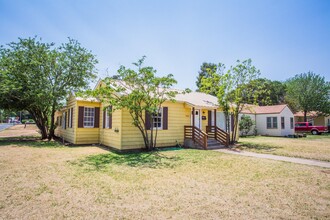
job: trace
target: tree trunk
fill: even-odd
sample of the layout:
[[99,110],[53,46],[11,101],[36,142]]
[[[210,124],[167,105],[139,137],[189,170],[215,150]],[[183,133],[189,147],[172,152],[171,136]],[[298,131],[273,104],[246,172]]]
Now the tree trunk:
[[35,109],[31,109],[27,110],[29,111],[33,118],[36,124],[36,125],[40,131],[42,140],[47,139],[48,135],[47,128],[47,114],[43,113],[39,110]]
[[304,122],[307,122],[307,111],[304,110]]
[[51,111],[51,120],[49,132],[48,137],[49,142],[55,135],[54,136],[55,128],[55,123],[54,119],[55,113],[56,104],[56,100],[53,100],[53,103]]
[[233,143],[233,144],[237,141],[236,136],[237,138],[238,123],[238,114],[234,114],[234,119],[233,134],[233,141],[232,139]]
[[41,135],[41,139],[43,140],[47,138],[47,131],[46,127],[40,118],[36,117],[33,117],[38,128],[39,128]]

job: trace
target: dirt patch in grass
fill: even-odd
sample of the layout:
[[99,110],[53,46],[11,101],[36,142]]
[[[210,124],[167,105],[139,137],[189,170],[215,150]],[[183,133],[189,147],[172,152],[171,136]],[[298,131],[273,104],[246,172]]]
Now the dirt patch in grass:
[[183,150],[163,151],[155,153],[116,153],[95,147],[36,147],[10,144],[0,147],[0,219],[42,219],[46,218],[55,219],[169,219],[270,219],[274,218],[287,219],[326,219],[330,217],[330,177],[327,169],[275,161],[253,158],[244,158],[212,151],[190,150]]
[[265,137],[261,136],[240,138],[238,145],[236,147],[240,149],[260,153],[267,153],[277,155],[295,157],[320,160],[330,162],[330,135],[313,135],[306,138],[295,138],[273,137]]

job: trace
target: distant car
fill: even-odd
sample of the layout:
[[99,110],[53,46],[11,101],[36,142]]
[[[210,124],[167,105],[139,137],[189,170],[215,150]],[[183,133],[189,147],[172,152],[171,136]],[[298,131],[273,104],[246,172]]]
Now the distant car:
[[295,123],[295,132],[300,133],[304,133],[309,132],[314,135],[315,135],[328,132],[328,128],[324,126],[313,126],[312,123],[308,122],[299,122]]

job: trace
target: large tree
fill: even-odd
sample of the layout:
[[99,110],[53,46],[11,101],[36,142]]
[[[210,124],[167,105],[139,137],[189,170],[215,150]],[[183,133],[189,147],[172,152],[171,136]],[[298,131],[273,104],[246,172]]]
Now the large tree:
[[319,75],[312,72],[308,72],[306,73],[299,74],[291,78],[286,81],[287,90],[287,94],[286,98],[293,108],[303,111],[304,115],[304,120],[307,121],[307,113],[311,111],[315,111],[321,114],[327,115],[330,114],[330,82],[326,81],[325,78]]
[[273,105],[280,104],[284,103],[284,99],[286,90],[286,88],[285,84],[279,81],[272,81],[268,79],[264,78],[257,78],[259,79],[251,80],[247,85],[246,83],[245,89],[250,90],[249,93],[253,96],[243,97],[245,103],[250,104],[254,104],[256,103],[261,106],[269,105]]
[[172,74],[161,77],[156,76],[156,71],[153,67],[143,66],[145,56],[136,63],[133,63],[136,69],[132,69],[121,66],[117,73],[116,78],[112,77],[105,78],[103,81],[104,85],[94,90],[88,91],[86,95],[91,95],[100,99],[104,104],[113,106],[111,111],[121,110],[123,109],[128,111],[132,119],[132,124],[139,129],[143,138],[145,146],[147,150],[153,150],[157,145],[157,139],[158,127],[154,128],[154,123],[152,123],[152,117],[159,114],[162,105],[166,100],[173,101],[176,94],[179,92],[170,88],[177,83]]
[[0,107],[4,109],[25,110],[29,111],[41,132],[42,139],[53,139],[55,127],[54,115],[56,110],[61,107],[61,104],[70,91],[84,89],[88,87],[90,81],[96,77],[94,72],[97,61],[92,53],[80,45],[76,40],[72,39],[56,48],[54,43],[45,43],[35,37],[25,39],[19,38],[18,42],[12,42],[0,48],[0,80],[1,85],[0,92]]
[[217,95],[219,104],[222,107],[225,114],[227,123],[227,128],[229,123],[229,115],[231,114],[234,119],[232,125],[233,129],[230,135],[230,141],[232,144],[236,142],[238,126],[238,121],[239,115],[245,106],[246,102],[246,97],[254,97],[256,101],[259,95],[252,92],[254,91],[246,88],[252,80],[256,80],[260,74],[260,71],[256,67],[252,65],[252,59],[242,61],[238,60],[237,61],[236,65],[233,66],[226,72],[224,64],[219,64],[216,72],[213,72],[210,77],[202,79],[202,91],[206,92],[210,94],[214,93]]
[[[196,81],[197,91],[201,91],[202,83],[202,79],[205,78],[211,77],[212,73],[216,72],[218,67],[217,64],[204,62],[200,67],[200,69],[198,73],[197,79]],[[210,93],[213,95],[215,95],[215,93]]]

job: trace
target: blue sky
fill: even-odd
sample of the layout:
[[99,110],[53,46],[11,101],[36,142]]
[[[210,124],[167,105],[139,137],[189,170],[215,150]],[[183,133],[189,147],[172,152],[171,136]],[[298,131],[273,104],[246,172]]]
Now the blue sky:
[[100,77],[106,76],[106,68],[110,75],[114,74],[120,65],[130,66],[145,54],[147,57],[146,64],[155,67],[160,75],[172,73],[178,81],[178,88],[196,88],[195,83],[200,66],[204,62],[224,63],[228,67],[234,64],[237,59],[243,60],[251,58],[254,64],[261,72],[261,77],[283,81],[290,77],[303,72],[312,71],[323,76],[329,81],[330,77],[330,0],[238,0],[218,1],[204,0],[197,1],[191,0],[141,0],[137,1],[131,0],[106,1],[90,0],[28,0],[0,0],[0,44],[3,45],[13,41],[17,41],[18,37],[32,37],[37,35],[47,42],[54,42],[58,45],[67,41],[67,36],[76,39],[85,47],[93,52],[99,61],[97,68]]

